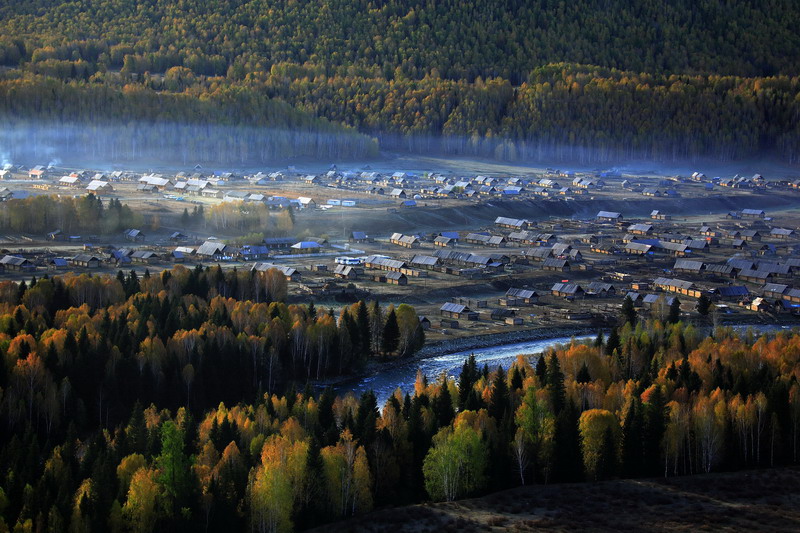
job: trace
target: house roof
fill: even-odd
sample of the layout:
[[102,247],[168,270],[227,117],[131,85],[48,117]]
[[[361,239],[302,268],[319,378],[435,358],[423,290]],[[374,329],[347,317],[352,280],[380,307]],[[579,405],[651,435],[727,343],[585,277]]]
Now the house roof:
[[291,248],[296,249],[309,249],[320,248],[320,244],[315,241],[301,241],[292,245]]
[[703,269],[704,265],[702,261],[691,260],[685,259],[677,259],[673,267],[674,270],[689,270],[699,272]]
[[415,255],[410,261],[412,265],[433,266],[437,265],[439,261],[439,258],[431,256],[419,255]]
[[0,264],[9,265],[21,266],[30,262],[26,258],[15,256],[10,255],[6,255],[0,260]]
[[539,295],[535,290],[516,288],[509,288],[506,293],[506,297],[527,298],[531,298]]
[[84,263],[95,260],[96,261],[100,261],[100,259],[96,256],[88,254],[78,254],[71,258],[71,261]]
[[789,286],[785,284],[767,283],[761,288],[765,292],[769,292],[782,294],[785,293]]
[[197,255],[210,256],[221,254],[223,254],[227,246],[222,243],[214,241],[206,241],[196,251]]
[[551,291],[569,294],[575,294],[584,291],[580,285],[573,283],[566,283],[562,282],[560,283],[556,283],[551,287]]
[[713,290],[722,297],[731,298],[748,296],[749,292],[747,288],[743,286],[723,286]]
[[461,313],[468,312],[471,310],[467,306],[460,304],[449,302],[442,304],[440,310],[443,311],[455,313]]

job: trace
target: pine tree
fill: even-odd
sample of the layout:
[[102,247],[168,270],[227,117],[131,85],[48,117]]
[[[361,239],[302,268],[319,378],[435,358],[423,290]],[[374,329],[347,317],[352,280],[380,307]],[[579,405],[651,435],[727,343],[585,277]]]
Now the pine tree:
[[442,427],[449,426],[455,416],[455,412],[447,381],[447,377],[445,375],[440,383],[439,394],[433,398],[431,405],[437,419],[438,427]]
[[679,322],[681,313],[679,300],[677,298],[673,298],[673,300],[669,308],[669,313],[666,321],[670,324],[675,324]]
[[619,334],[618,328],[612,328],[606,343],[606,354],[610,356],[616,350],[620,348],[621,342]]
[[705,316],[709,314],[711,307],[711,301],[705,293],[703,293],[698,300],[697,305],[697,310],[700,315]]
[[564,382],[564,376],[561,370],[559,361],[555,351],[553,351],[550,356],[547,368],[547,383],[550,390],[550,397],[554,415],[558,416],[564,408],[566,400],[566,394]]
[[382,341],[381,345],[384,355],[390,355],[396,351],[399,343],[399,338],[400,332],[395,312],[393,308],[392,308],[387,316],[386,322],[383,329]]
[[463,364],[461,373],[459,377],[459,389],[458,406],[460,412],[464,410],[469,396],[473,389],[475,382],[478,377],[478,370],[474,354],[471,354]]
[[637,314],[635,309],[634,304],[630,296],[626,296],[623,302],[622,306],[621,313],[623,320],[623,325],[626,323],[630,323],[631,327],[635,327],[637,322]]
[[583,456],[579,426],[579,411],[571,399],[556,417],[553,439],[553,450],[551,470],[556,481],[568,482],[579,481],[584,478]]
[[610,479],[616,476],[618,471],[617,448],[615,439],[611,428],[606,428],[598,454],[597,473],[598,480],[603,480]]
[[591,378],[588,367],[585,360],[576,375],[575,381],[582,384],[591,382]]
[[642,448],[643,444],[642,425],[643,423],[641,402],[637,396],[632,397],[623,423],[621,452],[622,470],[623,475],[627,477],[637,477],[643,475],[643,469],[642,465],[643,453]]
[[516,364],[513,369],[511,380],[511,389],[515,391],[520,390],[523,386],[523,377],[519,368]]
[[[359,332],[359,349],[365,358],[370,355],[370,341],[371,337],[370,330],[370,324],[369,315],[367,310],[367,306],[363,301],[359,301],[357,305],[356,318],[355,322]],[[398,328],[398,342],[399,340],[399,326]]]
[[492,383],[492,388],[491,399],[488,411],[489,415],[494,417],[499,423],[503,416],[510,407],[510,403],[508,387],[506,380],[506,374],[502,366],[498,366],[497,371]]
[[663,466],[663,451],[661,446],[669,414],[669,409],[660,387],[656,385],[652,389],[648,402],[644,404],[643,442],[644,470],[646,475],[657,475]]
[[547,366],[544,355],[541,355],[538,359],[536,364],[535,371],[537,376],[539,380],[539,384],[543,387],[547,385]]

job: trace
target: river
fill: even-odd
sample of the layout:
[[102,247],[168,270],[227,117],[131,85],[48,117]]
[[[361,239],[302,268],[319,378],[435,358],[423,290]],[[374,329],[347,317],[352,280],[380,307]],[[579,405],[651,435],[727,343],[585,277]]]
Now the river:
[[596,335],[551,338],[448,353],[423,359],[410,361],[387,368],[375,374],[340,383],[333,389],[339,394],[354,393],[357,397],[367,390],[374,390],[378,404],[381,408],[399,386],[404,393],[413,391],[417,370],[420,368],[429,381],[437,379],[443,371],[452,377],[459,377],[464,361],[473,353],[480,369],[487,363],[492,370],[501,364],[506,370],[519,354],[527,354],[540,353],[557,344],[568,344],[572,339],[581,340],[595,339]]
[[[376,396],[379,408],[383,406],[388,399],[398,387],[405,393],[413,391],[418,368],[431,381],[437,379],[443,371],[452,377],[459,377],[464,361],[473,353],[480,369],[487,363],[492,370],[501,364],[507,370],[518,354],[530,354],[541,353],[558,344],[567,344],[573,339],[580,341],[593,340],[597,335],[584,335],[582,336],[548,338],[454,352],[410,361],[388,367],[375,374],[341,382],[334,387],[336,394],[346,394],[352,391],[358,398],[364,391],[373,390]],[[787,330],[787,326],[756,324],[732,326],[740,334],[744,334],[749,328],[758,334]]]

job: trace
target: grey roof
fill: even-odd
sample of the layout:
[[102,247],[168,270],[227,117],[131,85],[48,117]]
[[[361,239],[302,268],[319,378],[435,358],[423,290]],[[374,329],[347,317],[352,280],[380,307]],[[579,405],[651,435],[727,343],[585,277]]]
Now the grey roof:
[[528,221],[523,219],[516,219],[505,217],[497,217],[494,224],[512,226],[521,228],[527,225]]
[[654,280],[654,284],[669,287],[685,290],[689,290],[695,288],[694,283],[689,281],[659,277]]
[[459,313],[468,312],[469,308],[465,305],[449,302],[442,304],[440,310],[443,311],[455,313]]
[[733,267],[729,265],[705,264],[705,269],[707,273],[725,274],[729,274],[733,272]]
[[210,256],[221,254],[225,252],[226,245],[220,242],[212,241],[206,241],[197,249],[196,253],[197,255]]
[[741,270],[748,270],[753,269],[755,265],[753,261],[744,259],[736,258],[731,258],[726,263],[734,269]]
[[635,242],[631,242],[625,245],[625,250],[631,252],[646,253],[650,251],[652,247],[652,245],[641,243]]
[[0,264],[9,265],[21,266],[28,262],[29,262],[26,258],[15,256],[10,255],[6,255],[0,260]]
[[297,272],[296,268],[287,266],[278,265],[271,263],[264,262],[255,263],[251,269],[252,270],[263,272],[272,269],[276,269],[286,276],[288,277],[291,276]]
[[757,264],[757,270],[767,271],[773,273],[773,274],[786,275],[790,274],[791,268],[793,268],[788,265],[779,263],[768,262],[764,262],[760,261]]
[[643,297],[643,302],[647,304],[652,304],[658,302],[659,298],[663,296],[665,300],[665,304],[671,306],[676,297],[669,297],[665,295],[652,294],[648,294]]
[[553,258],[549,258],[544,261],[543,266],[545,268],[551,267],[554,268],[564,268],[570,265],[566,260]]
[[438,264],[439,258],[431,256],[419,255],[415,255],[411,260],[411,264],[413,265],[434,266]]
[[556,283],[551,287],[551,291],[564,293],[571,294],[575,294],[579,292],[584,292],[581,286],[577,284],[573,283]]
[[704,265],[702,261],[691,260],[685,259],[677,259],[673,267],[674,270],[689,270],[698,272],[703,269]]
[[352,272],[354,272],[354,268],[352,266],[339,264],[340,265],[337,265],[334,271],[334,274],[347,275],[348,275]]
[[539,295],[534,290],[526,289],[513,288],[509,288],[506,293],[506,297],[527,298],[531,298]]
[[621,213],[616,212],[604,211],[599,211],[596,216],[596,218],[606,218],[617,219],[622,217]]
[[649,224],[637,223],[638,224],[633,224],[628,227],[627,231],[631,232],[635,231],[646,232],[652,231],[653,225]]
[[746,277],[759,279],[763,279],[765,280],[773,274],[767,271],[747,269],[744,269],[739,272],[738,277]]
[[139,250],[134,252],[131,256],[132,258],[136,258],[147,259],[154,257],[158,257],[158,256],[155,252],[149,251]]
[[767,283],[761,288],[765,292],[769,292],[782,294],[785,293],[789,286],[785,284]]
[[71,258],[72,261],[77,262],[88,262],[94,260],[98,261],[101,260],[97,257],[89,254],[79,254]]

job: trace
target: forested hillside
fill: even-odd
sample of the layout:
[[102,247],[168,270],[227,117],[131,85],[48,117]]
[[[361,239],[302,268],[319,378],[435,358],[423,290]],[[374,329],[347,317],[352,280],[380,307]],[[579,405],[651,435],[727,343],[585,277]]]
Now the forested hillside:
[[570,343],[537,358],[520,357],[509,369],[480,367],[472,357],[465,362],[459,379],[418,377],[413,394],[396,393],[382,407],[370,391],[358,398],[293,387],[292,383],[354,369],[370,356],[401,357],[420,346],[419,319],[410,306],[387,307],[359,302],[335,315],[312,305],[284,305],[285,279],[276,271],[254,274],[177,267],[158,276],[67,276],[0,288],[0,531],[287,531],[353,516],[376,507],[428,500],[451,500],[523,484],[675,475],[798,463],[800,427],[800,335],[787,332],[757,339],[720,328],[706,337],[671,312],[666,322],[642,322],[631,311],[622,326],[588,344]]
[[[68,133],[69,147],[104,140],[98,149],[128,160],[157,147],[152,138],[171,139],[165,153],[193,152],[228,163],[263,161],[280,154],[364,157],[376,153],[372,140],[337,126],[346,124],[380,140],[386,148],[478,155],[507,159],[553,156],[564,159],[609,160],[618,157],[688,158],[709,157],[732,159],[768,152],[795,161],[800,154],[800,82],[796,76],[800,65],[800,8],[792,1],[689,1],[603,2],[599,1],[353,2],[318,0],[303,2],[232,1],[211,3],[195,0],[177,2],[116,0],[59,2],[11,0],[0,7],[0,64],[7,67],[0,80],[0,112],[16,117],[77,120],[90,124],[106,121],[156,120],[162,130],[136,131],[127,139],[123,132]],[[268,128],[270,132],[226,128],[232,124]],[[181,129],[187,122],[209,128]]]

